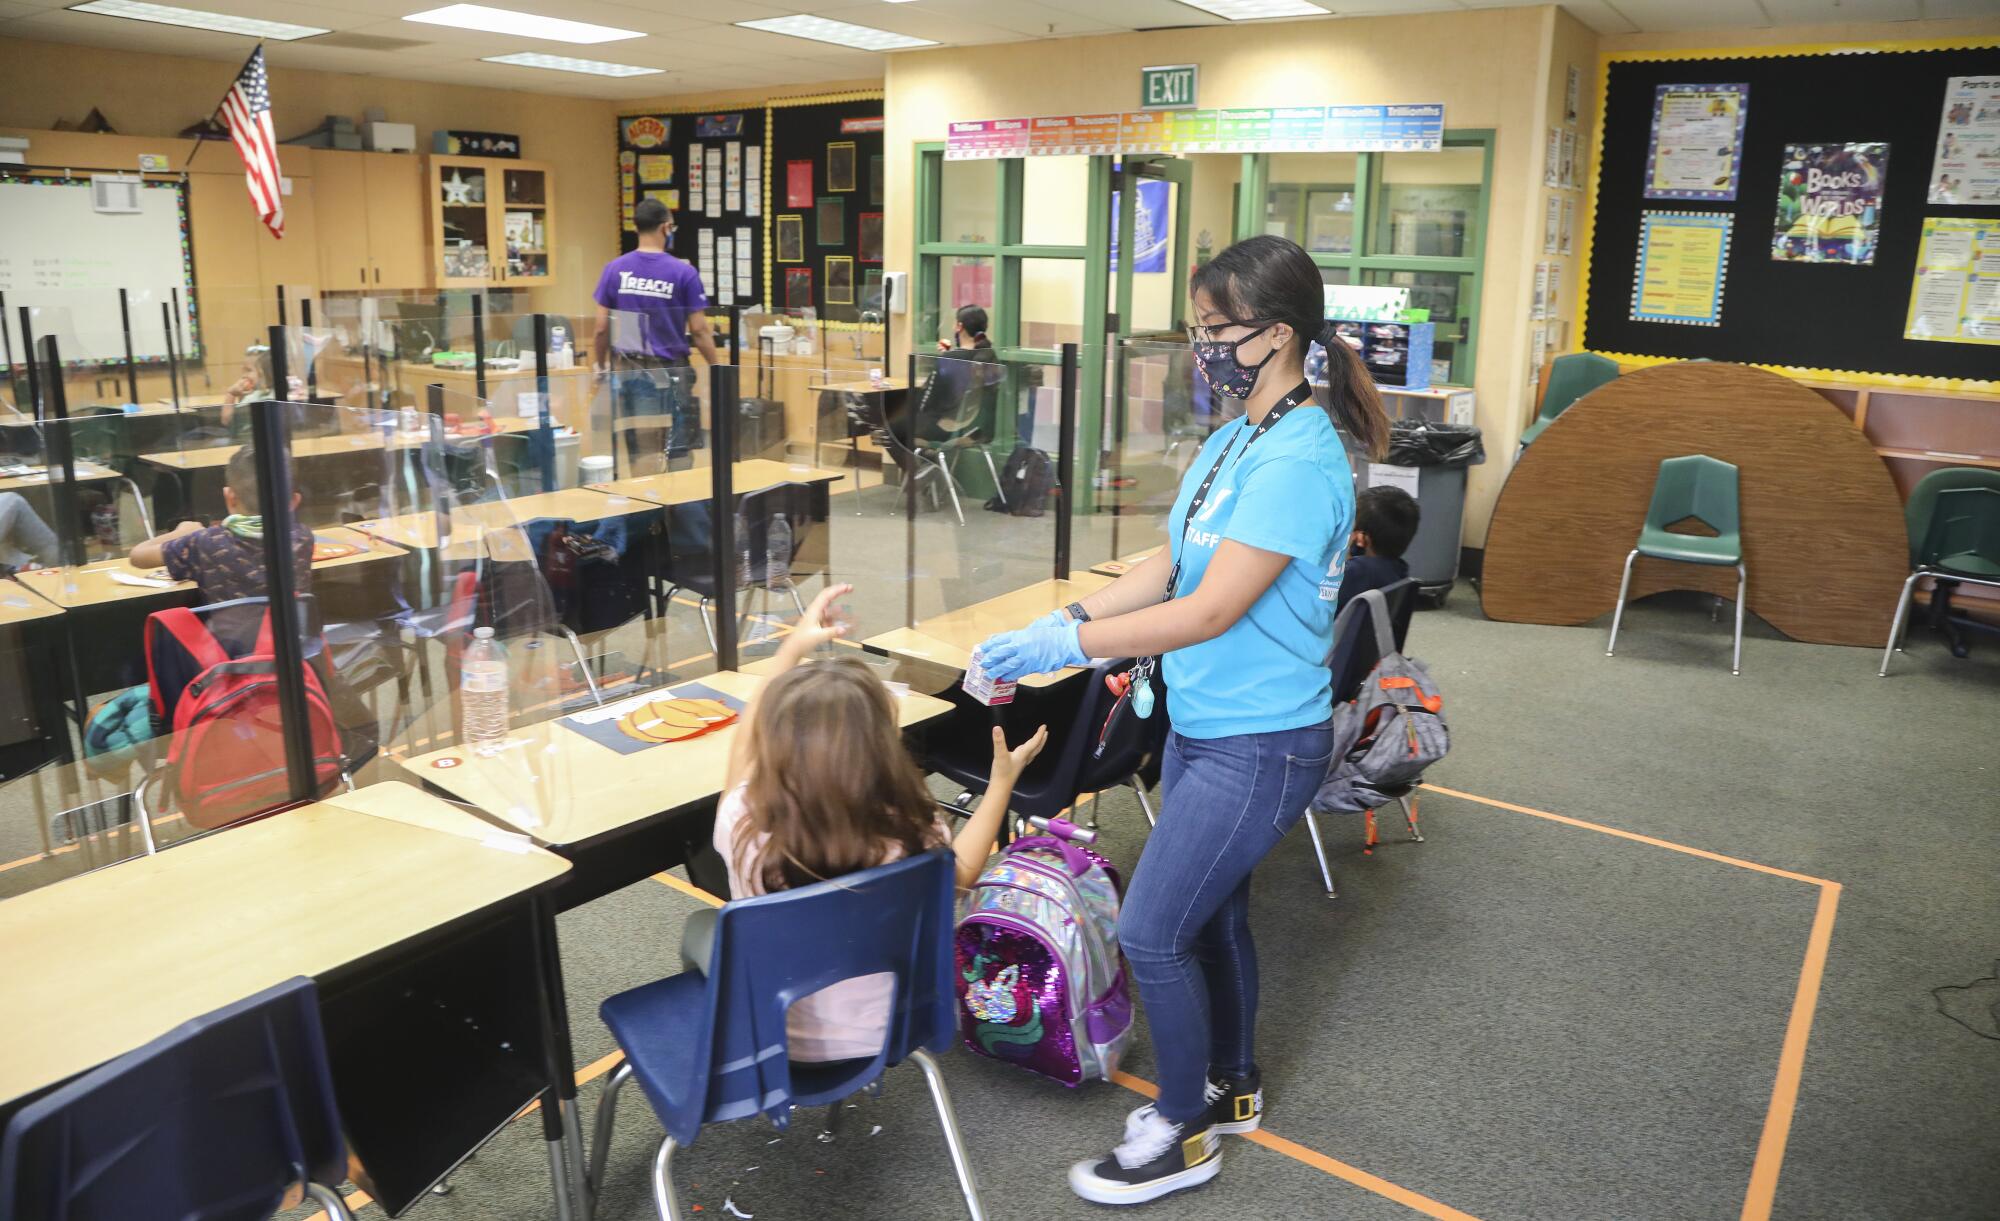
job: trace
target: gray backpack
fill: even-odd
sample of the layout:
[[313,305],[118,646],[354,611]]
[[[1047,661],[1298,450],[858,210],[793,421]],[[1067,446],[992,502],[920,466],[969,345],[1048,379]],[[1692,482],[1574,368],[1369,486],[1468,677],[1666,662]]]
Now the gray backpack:
[[1339,640],[1350,615],[1370,615],[1380,658],[1353,700],[1335,707],[1333,718],[1334,755],[1330,771],[1310,806],[1314,812],[1334,814],[1364,813],[1407,795],[1430,765],[1445,755],[1450,743],[1442,696],[1425,666],[1397,651],[1385,599],[1379,591],[1368,591],[1352,601],[1335,624],[1335,639]]

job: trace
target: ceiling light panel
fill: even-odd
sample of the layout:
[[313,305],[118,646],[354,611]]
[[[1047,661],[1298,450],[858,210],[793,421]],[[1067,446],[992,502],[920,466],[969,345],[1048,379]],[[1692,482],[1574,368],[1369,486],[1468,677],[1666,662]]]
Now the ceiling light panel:
[[403,20],[461,29],[481,33],[494,33],[579,44],[593,44],[643,37],[642,32],[541,16],[536,14],[463,3],[406,15]]
[[1253,20],[1273,18],[1329,15],[1330,10],[1306,0],[1180,0],[1190,6],[1230,20]]
[[794,15],[785,17],[736,22],[739,27],[802,38],[867,51],[885,51],[940,45],[934,41],[810,15]]
[[117,17],[280,41],[289,41],[328,33],[328,29],[142,2],[138,0],[91,0],[70,7],[70,11]]
[[628,77],[662,73],[663,69],[535,53],[516,53],[507,55],[483,57],[484,62],[610,77]]

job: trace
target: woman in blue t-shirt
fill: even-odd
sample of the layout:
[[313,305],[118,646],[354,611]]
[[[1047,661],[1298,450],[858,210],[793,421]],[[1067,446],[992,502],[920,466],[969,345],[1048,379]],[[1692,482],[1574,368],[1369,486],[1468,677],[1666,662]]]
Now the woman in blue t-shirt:
[[[1248,921],[1251,871],[1301,816],[1327,771],[1332,748],[1329,657],[1334,614],[1354,513],[1353,478],[1335,421],[1371,456],[1385,451],[1389,426],[1376,390],[1358,357],[1322,319],[1322,280],[1308,253],[1288,239],[1261,235],[1235,244],[1192,274],[1190,285],[1197,323],[1189,332],[1200,373],[1213,392],[1242,401],[1245,414],[1214,432],[1188,470],[1168,520],[1169,546],[1105,588],[1018,631],[999,634],[979,646],[979,663],[995,678],[1013,679],[1103,657],[1161,657],[1171,724],[1163,766],[1161,813],[1132,878],[1120,918],[1120,939],[1149,1018],[1160,1085],[1158,1101],[1135,1110],[1111,1155],[1073,1165],[1068,1179],[1077,1195],[1101,1203],[1134,1205],[1209,1180],[1219,1171],[1219,1134],[1254,1131],[1261,1121],[1262,1095],[1252,1042],[1259,981]],[[1313,341],[1327,348],[1328,384],[1322,405],[1302,374]],[[1140,710],[1150,704],[1151,683],[1134,683]]]

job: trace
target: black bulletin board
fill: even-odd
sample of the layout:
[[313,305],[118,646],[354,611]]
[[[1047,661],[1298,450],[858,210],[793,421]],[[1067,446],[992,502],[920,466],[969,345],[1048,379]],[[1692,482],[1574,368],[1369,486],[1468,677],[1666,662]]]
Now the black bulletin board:
[[[2000,208],[1928,205],[1926,197],[1948,77],[2000,74],[2000,48],[1608,63],[1599,172],[1590,246],[1584,348],[1601,353],[1686,359],[1696,358],[1850,372],[1988,379],[2000,376],[2000,354],[1987,345],[1903,339],[1924,217],[2000,217]],[[1872,265],[1777,262],[1771,252],[1783,151],[1787,143],[1886,141],[1891,145],[1882,201],[1879,246]],[[1739,192],[1736,201],[1647,200],[1643,194],[1656,85],[1748,82],[1750,87]],[[1648,209],[1734,213],[1719,327],[1633,322],[1629,320],[1642,211]]]
[[[719,267],[714,281],[717,292],[709,294],[713,306],[762,304],[765,230],[761,195],[756,201],[756,216],[746,210],[728,211],[710,218],[688,188],[690,159],[708,148],[723,148],[731,142],[745,146],[744,183],[750,182],[748,154],[754,147],[761,163],[766,129],[766,110],[759,106],[724,113],[721,117],[740,121],[739,135],[704,137],[697,135],[703,114],[658,112],[648,115],[622,115],[618,117],[619,181],[621,252],[636,249],[637,235],[626,224],[627,209],[636,205],[645,190],[667,187],[680,192],[679,206],[674,212],[676,233],[669,252],[692,263],[697,260],[701,230],[710,230],[718,237],[735,238],[738,228],[747,228],[751,236],[751,279],[737,284],[735,300],[721,300]],[[672,184],[641,181],[627,178],[626,154],[635,162],[639,156],[666,153],[674,158]],[[639,148],[631,139],[633,120],[651,118],[666,128],[665,144]],[[642,126],[639,133],[642,140],[649,130]]]
[[[805,261],[770,265],[771,303],[775,308],[785,305],[785,268],[806,267],[813,272],[813,304],[820,317],[833,321],[856,321],[864,307],[882,311],[878,301],[869,301],[864,287],[872,270],[878,282],[884,265],[879,259],[863,262],[860,235],[863,214],[883,215],[886,184],[882,182],[884,143],[881,123],[885,104],[878,98],[802,105],[774,103],[768,184],[772,217],[802,215]],[[788,166],[793,161],[810,161],[814,168],[814,207],[798,208],[787,204]],[[852,259],[853,284],[850,303],[827,302],[827,258]],[[851,191],[835,191],[829,181],[829,147],[852,143],[854,168]],[[840,244],[820,245],[818,199],[841,198]]]

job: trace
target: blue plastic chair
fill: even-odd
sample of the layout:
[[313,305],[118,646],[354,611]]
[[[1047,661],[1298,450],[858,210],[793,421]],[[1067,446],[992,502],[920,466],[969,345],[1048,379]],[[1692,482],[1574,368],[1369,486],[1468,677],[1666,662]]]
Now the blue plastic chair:
[[[653,1196],[663,1221],[679,1221],[682,1215],[671,1177],[673,1152],[694,1142],[703,1125],[763,1114],[784,1129],[794,1106],[835,1106],[906,1058],[918,1063],[932,1093],[968,1210],[974,1221],[985,1218],[970,1162],[939,1067],[927,1050],[944,1052],[957,1038],[957,1010],[953,978],[954,866],[949,850],[941,849],[827,882],[729,903],[717,915],[708,975],[689,970],[613,996],[601,1004],[600,1014],[627,1058],[609,1079],[599,1102],[588,1174],[592,1208],[600,1194],[620,1089],[635,1076],[666,1132],[654,1161]],[[793,1002],[842,980],[884,972],[895,974],[895,993],[884,1047],[875,1057],[819,1064],[790,1061],[787,1054],[786,1012]]]
[[332,1217],[353,1221],[337,1187],[346,1177],[347,1161],[312,981],[299,977],[187,1023],[22,1107],[9,1122],[0,1149],[0,1215],[40,1221],[120,1221],[140,1217],[172,1217],[188,1221],[263,1221],[277,1212],[288,1188],[298,1183]]

